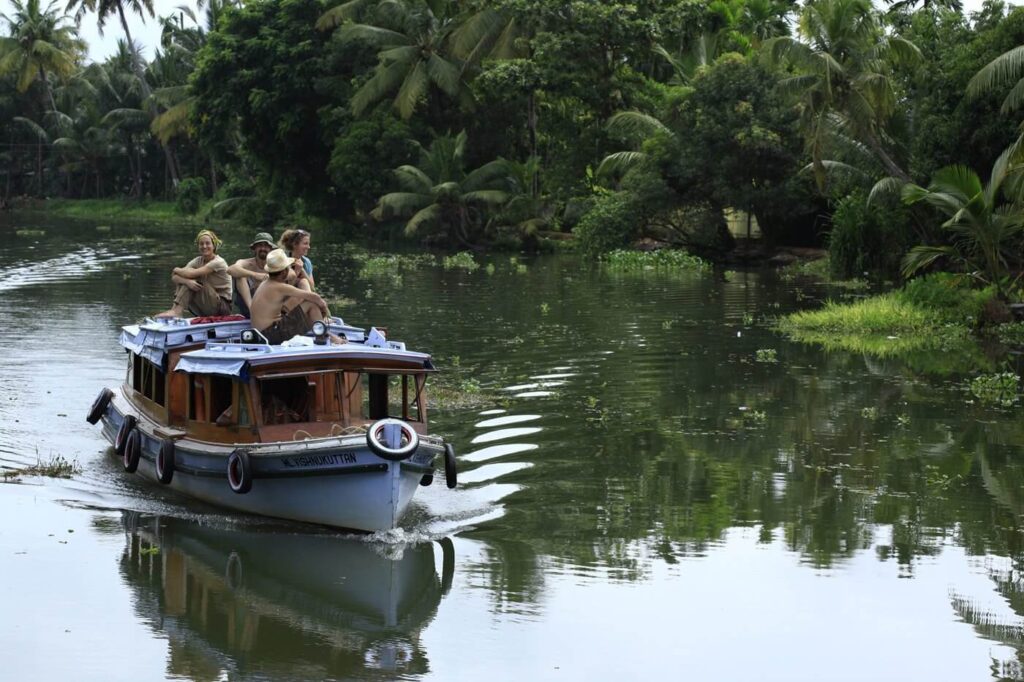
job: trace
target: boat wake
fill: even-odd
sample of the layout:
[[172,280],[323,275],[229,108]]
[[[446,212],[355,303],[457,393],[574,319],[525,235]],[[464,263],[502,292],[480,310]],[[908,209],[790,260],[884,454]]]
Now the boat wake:
[[128,254],[119,254],[104,248],[83,248],[43,261],[26,261],[0,267],[0,291],[7,291],[35,285],[79,280],[91,274],[103,271],[110,263],[138,260],[141,256]]

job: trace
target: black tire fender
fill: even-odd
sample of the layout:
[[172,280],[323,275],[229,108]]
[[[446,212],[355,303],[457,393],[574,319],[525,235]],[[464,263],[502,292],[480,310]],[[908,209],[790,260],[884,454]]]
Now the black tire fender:
[[129,414],[124,416],[121,424],[115,437],[114,444],[115,453],[119,457],[123,457],[126,443],[128,436],[135,428],[137,421],[135,416]]
[[137,428],[133,428],[126,438],[123,449],[122,461],[125,472],[133,473],[137,470],[141,455],[142,445],[141,434]]
[[240,494],[248,493],[251,489],[252,485],[252,473],[250,456],[247,450],[240,448],[233,451],[229,456],[227,462],[227,473],[228,483],[233,492]]
[[106,412],[109,405],[114,396],[113,390],[107,388],[103,388],[94,401],[87,416],[87,423],[94,425],[99,421]]
[[166,485],[170,483],[173,477],[175,469],[175,465],[176,445],[173,439],[167,438],[162,441],[160,448],[155,460],[155,472],[159,482]]
[[454,449],[450,443],[446,443],[444,447],[445,451],[444,454],[445,472],[446,484],[449,489],[454,489],[457,485],[457,464]]

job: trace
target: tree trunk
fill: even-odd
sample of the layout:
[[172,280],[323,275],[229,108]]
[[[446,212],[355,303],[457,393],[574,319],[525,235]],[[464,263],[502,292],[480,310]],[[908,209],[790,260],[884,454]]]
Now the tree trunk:
[[[131,50],[133,70],[140,83],[140,87],[143,97],[143,101],[148,100],[152,95],[152,91],[147,83],[143,69],[134,48],[133,40],[121,4],[117,3],[118,14]],[[173,151],[170,146],[161,142],[161,147],[164,152],[167,169],[174,187],[176,188],[179,180],[177,172],[177,164]],[[159,107],[154,107],[153,111],[159,113]]]
[[528,120],[529,136],[530,156],[538,160],[538,162],[532,173],[530,191],[531,198],[536,199],[539,195],[539,159],[537,149],[537,119],[536,92],[532,89],[528,96]]
[[213,157],[211,155],[210,160],[210,173],[212,193],[215,196],[218,190],[216,169],[216,165]]
[[866,131],[864,137],[869,147],[888,173],[906,183],[913,182],[908,173],[898,166],[885,150],[877,137],[873,131]]

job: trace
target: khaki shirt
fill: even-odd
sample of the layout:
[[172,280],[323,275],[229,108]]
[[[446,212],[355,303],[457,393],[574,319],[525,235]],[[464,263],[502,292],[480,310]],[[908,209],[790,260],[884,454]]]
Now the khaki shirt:
[[232,279],[227,272],[228,267],[226,261],[220,256],[215,256],[210,262],[204,262],[201,256],[198,256],[187,264],[187,267],[191,269],[197,269],[209,264],[213,270],[211,274],[197,280],[203,284],[208,284],[212,287],[219,297],[230,301],[232,296]]

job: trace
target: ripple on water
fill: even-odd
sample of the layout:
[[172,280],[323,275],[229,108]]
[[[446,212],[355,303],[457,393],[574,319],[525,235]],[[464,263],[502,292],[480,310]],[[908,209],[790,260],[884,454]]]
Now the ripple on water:
[[108,264],[139,259],[139,255],[119,254],[103,248],[98,249],[85,247],[43,261],[33,262],[23,262],[0,269],[0,292],[40,284],[47,284],[64,281],[75,281],[87,275],[102,271]]
[[465,454],[459,459],[471,463],[482,462],[517,453],[538,449],[540,445],[532,443],[508,443],[491,446]]
[[510,415],[478,422],[475,426],[478,428],[487,428],[525,422],[540,419],[543,415],[536,415],[529,414],[525,415]]
[[518,428],[512,428],[502,429],[478,435],[470,441],[473,444],[483,443],[529,435],[542,431],[541,427],[520,427]]

